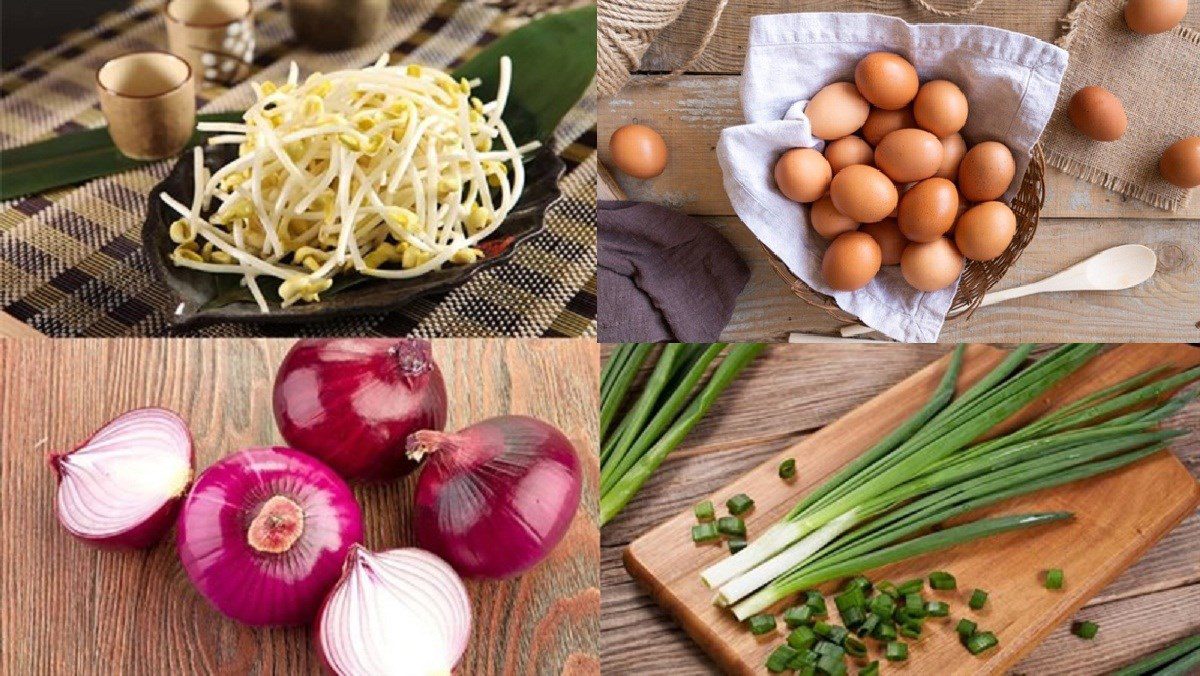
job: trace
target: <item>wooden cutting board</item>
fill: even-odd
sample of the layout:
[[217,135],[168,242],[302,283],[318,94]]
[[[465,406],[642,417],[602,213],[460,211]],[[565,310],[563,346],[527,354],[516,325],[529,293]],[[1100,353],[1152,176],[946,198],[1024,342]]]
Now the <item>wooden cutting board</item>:
[[[1200,504],[1200,486],[1173,455],[1161,452],[1116,472],[1001,503],[968,516],[1059,510],[1073,511],[1075,520],[976,541],[869,572],[868,577],[899,582],[943,569],[957,576],[959,590],[950,592],[925,591],[927,598],[949,602],[951,618],[928,620],[922,639],[911,643],[908,663],[886,663],[880,658],[877,641],[868,640],[872,659],[880,659],[884,673],[900,670],[916,674],[997,674],[1012,665]],[[727,611],[711,605],[712,592],[699,581],[700,571],[728,555],[725,545],[693,545],[689,536],[695,517],[689,509],[637,539],[625,552],[625,567],[723,669],[732,674],[765,674],[765,658],[786,636],[782,621],[776,634],[756,638]],[[748,493],[757,503],[745,522],[752,538],[777,521],[812,487],[882,437],[927,401],[949,362],[944,357],[710,496],[721,515],[725,500],[738,493]],[[1000,427],[1008,428],[1154,366],[1167,365],[1180,369],[1200,364],[1200,350],[1182,345],[1129,345],[1106,351]],[[969,617],[1000,637],[999,648],[973,658],[959,643],[953,629],[959,617]],[[986,345],[969,346],[958,385],[960,390],[976,381],[1003,358],[1006,352]],[[1040,571],[1062,567],[1067,582],[1061,592],[1044,589]],[[975,587],[989,590],[989,603],[979,612],[968,610],[966,598]],[[779,461],[795,457],[799,478],[786,485],[777,475]]]

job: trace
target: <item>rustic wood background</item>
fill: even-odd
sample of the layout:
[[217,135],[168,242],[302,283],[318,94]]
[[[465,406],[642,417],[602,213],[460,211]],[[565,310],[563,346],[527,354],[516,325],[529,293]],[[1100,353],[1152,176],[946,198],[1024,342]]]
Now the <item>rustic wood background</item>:
[[[754,467],[900,381],[946,352],[945,346],[885,346],[794,345],[769,347],[718,400],[709,413],[620,515],[602,530],[601,583],[603,588],[601,656],[606,672],[647,674],[718,673],[715,667],[686,635],[631,579],[621,563],[622,550],[633,540]],[[1060,626],[1013,672],[1021,674],[1097,674],[1106,672],[1200,629],[1200,515],[1197,511],[1164,538],[1148,554],[1094,598],[1076,616],[1095,621],[1102,627],[1097,641],[1083,645],[1069,633],[1069,622]],[[1173,419],[1179,426],[1199,430],[1175,441],[1172,448],[1193,474],[1200,478],[1200,404],[1194,403]]]
[[[1155,250],[1159,260],[1156,276],[1140,286],[1124,292],[1050,294],[1029,297],[978,310],[971,318],[948,322],[940,335],[943,342],[1047,340],[1148,341],[1194,341],[1200,339],[1200,240],[1195,235],[1200,224],[1200,196],[1194,196],[1188,207],[1175,213],[1165,212],[1047,168],[1047,198],[1037,236],[995,290],[1010,288],[1041,279],[1110,246],[1138,242]],[[599,106],[600,160],[610,163],[606,142],[614,128],[633,121],[647,124],[663,134],[671,157],[664,175],[646,182],[618,175],[617,179],[629,198],[668,205],[701,218],[722,232],[751,266],[752,274],[722,339],[731,340],[786,340],[789,332],[833,334],[841,323],[794,296],[770,266],[758,242],[735,215],[722,189],[715,149],[720,129],[742,123],[738,88],[751,15],[799,11],[867,11],[899,16],[909,21],[929,22],[948,21],[920,9],[910,0],[731,0],[710,45],[690,72],[663,85],[636,86],[645,74]],[[1031,3],[1020,0],[988,0],[973,15],[948,20],[992,25],[1052,41],[1060,34],[1059,22],[1076,0]],[[706,28],[716,0],[691,0],[677,22],[658,36],[643,60],[643,73],[662,72],[685,62]],[[964,8],[971,0],[942,0],[933,4],[948,9]],[[1184,22],[1200,28],[1200,11],[1191,11]]]
[[[320,667],[307,629],[253,629],[224,618],[195,592],[178,562],[171,533],[159,546],[146,551],[102,552],[73,539],[58,525],[53,511],[54,477],[44,458],[49,451],[68,449],[111,418],[133,407],[162,404],[189,419],[196,442],[198,470],[236,449],[284,442],[274,426],[270,395],[274,372],[292,341],[247,340],[0,341],[0,607],[0,674],[318,674]],[[583,505],[562,542],[542,565],[510,582],[468,582],[476,630],[458,671],[463,674],[599,674],[599,610],[596,424],[598,370],[596,345],[589,341],[458,340],[434,342],[450,395],[449,428],[455,429],[490,416],[512,412],[538,416],[561,428],[575,444],[586,473]],[[354,489],[365,514],[365,544],[372,548],[393,548],[412,542],[408,521],[414,478]]]

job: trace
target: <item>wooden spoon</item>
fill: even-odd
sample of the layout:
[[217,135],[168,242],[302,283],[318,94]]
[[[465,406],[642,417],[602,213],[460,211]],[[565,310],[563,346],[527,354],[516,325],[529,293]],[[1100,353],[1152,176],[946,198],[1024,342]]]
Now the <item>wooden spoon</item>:
[[[1067,291],[1106,291],[1128,289],[1148,280],[1155,272],[1157,260],[1154,251],[1144,245],[1126,244],[1104,250],[1052,276],[1036,282],[1006,290],[986,294],[981,302],[980,307],[986,306],[1012,299],[1039,293]],[[840,332],[843,337],[857,336],[872,332],[871,328],[861,325],[851,325],[842,328]]]

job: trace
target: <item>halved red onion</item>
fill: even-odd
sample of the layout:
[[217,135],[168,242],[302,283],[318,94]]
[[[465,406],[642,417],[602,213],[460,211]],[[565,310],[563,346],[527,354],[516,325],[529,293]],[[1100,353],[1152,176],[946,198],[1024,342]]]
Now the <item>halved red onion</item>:
[[502,416],[482,421],[451,434],[428,429],[411,435],[408,446],[410,456],[417,460],[428,455],[416,485],[414,526],[418,545],[447,560],[461,574],[468,577],[503,578],[518,574],[542,561],[564,536],[579,506],[582,482],[581,464],[570,441],[555,427],[528,416]]
[[151,546],[160,540],[172,523],[180,501],[192,479],[194,458],[191,434],[185,422],[174,412],[160,408],[143,408],[130,411],[114,419],[69,453],[51,455],[50,462],[58,477],[56,509],[59,522],[70,534],[100,546],[122,548],[141,548]]
[[447,563],[429,552],[411,548],[397,549],[375,553],[357,545],[351,548],[341,578],[329,594],[317,620],[317,643],[323,659],[331,671],[344,676],[375,674],[449,675],[465,650],[471,631],[471,612],[469,598],[461,579]]
[[297,341],[280,365],[274,384],[273,408],[277,424],[288,445],[321,459],[346,479],[378,480],[396,478],[410,472],[418,466],[404,454],[407,436],[419,429],[443,429],[446,419],[446,393],[442,375],[433,359],[429,341],[409,339],[314,339]]
[[252,625],[295,625],[309,623],[319,610],[323,598],[337,580],[350,547],[362,540],[362,513],[349,487],[335,472],[315,458],[287,447],[246,449],[222,459],[203,472],[183,504],[178,523],[177,546],[186,573],[201,594],[221,612],[234,619]]

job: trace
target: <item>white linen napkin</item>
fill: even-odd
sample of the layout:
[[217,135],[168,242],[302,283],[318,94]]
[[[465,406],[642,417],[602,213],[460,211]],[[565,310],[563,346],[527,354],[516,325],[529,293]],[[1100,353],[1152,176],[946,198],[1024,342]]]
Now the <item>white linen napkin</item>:
[[905,57],[914,65],[922,82],[942,78],[956,83],[968,98],[970,113],[962,134],[968,146],[986,140],[998,140],[1012,149],[1016,162],[1016,179],[1003,199],[1009,201],[1017,192],[1034,147],[1053,111],[1069,56],[1065,50],[1029,36],[986,26],[939,24],[910,24],[896,17],[856,13],[801,13],[753,16],[741,93],[746,124],[723,129],[717,151],[726,190],[736,212],[752,231],[805,284],[834,298],[840,308],[858,316],[864,323],[894,339],[907,342],[936,342],[958,285],[931,294],[914,290],[904,281],[897,266],[886,266],[869,285],[855,292],[835,292],[826,285],[821,274],[821,258],[827,243],[808,226],[807,208],[784,197],[774,185],[773,166],[780,153],[795,147],[823,148],[823,142],[812,137],[809,122],[802,112],[808,99],[828,83],[853,80],[854,67],[863,56],[874,51],[889,51]]

